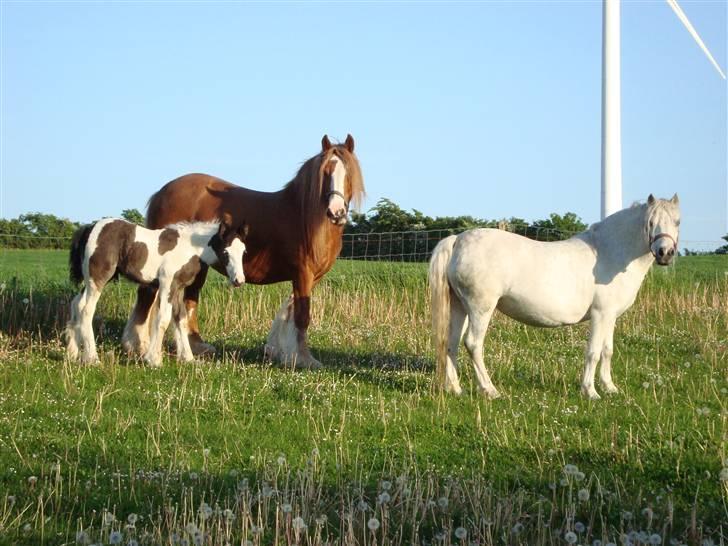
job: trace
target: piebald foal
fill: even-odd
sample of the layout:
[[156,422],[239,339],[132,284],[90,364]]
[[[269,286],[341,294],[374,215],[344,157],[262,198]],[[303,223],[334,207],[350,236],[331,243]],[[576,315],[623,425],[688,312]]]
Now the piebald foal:
[[73,237],[69,263],[71,280],[77,283],[84,281],[84,289],[72,300],[70,318],[67,328],[67,352],[72,359],[79,359],[79,347],[83,348],[82,361],[89,364],[98,361],[92,322],[98,300],[105,285],[119,274],[138,284],[158,286],[158,307],[149,344],[142,353],[145,361],[156,367],[161,366],[163,337],[174,313],[177,357],[185,361],[193,361],[193,354],[188,341],[187,316],[182,300],[185,288],[191,284],[204,264],[211,265],[218,263],[226,270],[230,283],[236,287],[244,284],[243,259],[247,229],[245,222],[233,227],[229,214],[220,222],[204,222],[175,224],[163,229],[150,230],[118,218],[104,219],[79,229]]

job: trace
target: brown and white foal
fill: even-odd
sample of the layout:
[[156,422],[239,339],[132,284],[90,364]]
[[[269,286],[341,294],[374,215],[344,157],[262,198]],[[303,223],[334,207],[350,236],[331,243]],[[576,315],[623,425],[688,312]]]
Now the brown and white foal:
[[92,322],[98,300],[105,285],[119,274],[138,284],[158,285],[157,312],[148,346],[142,351],[145,361],[156,367],[161,366],[163,337],[174,313],[175,335],[178,359],[192,361],[193,355],[188,341],[187,316],[183,301],[184,289],[192,283],[204,263],[226,271],[231,284],[236,287],[244,284],[243,259],[247,229],[246,223],[232,226],[230,216],[226,214],[222,221],[175,224],[162,229],[152,230],[115,218],[104,219],[79,229],[73,237],[69,263],[71,280],[77,283],[84,281],[84,289],[72,300],[70,318],[67,329],[67,354],[74,359],[79,358],[79,347],[83,348],[81,361],[87,363],[98,362]]

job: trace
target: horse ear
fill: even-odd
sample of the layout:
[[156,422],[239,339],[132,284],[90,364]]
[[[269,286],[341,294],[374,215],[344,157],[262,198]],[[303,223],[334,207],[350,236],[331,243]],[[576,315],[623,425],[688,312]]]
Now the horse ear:
[[674,205],[679,205],[679,198],[677,194],[678,193],[675,193],[672,198],[671,201]]
[[650,194],[647,202],[649,206],[654,205],[654,204],[656,201],[655,197],[652,195],[654,194]]
[[324,152],[328,151],[331,147],[332,146],[330,141],[327,135],[325,134],[322,139],[322,151]]
[[246,239],[249,232],[249,227],[247,223],[243,222],[240,226],[238,230],[238,233],[243,241]]
[[347,134],[347,136],[345,142],[345,146],[350,153],[354,153],[354,139],[351,134]]

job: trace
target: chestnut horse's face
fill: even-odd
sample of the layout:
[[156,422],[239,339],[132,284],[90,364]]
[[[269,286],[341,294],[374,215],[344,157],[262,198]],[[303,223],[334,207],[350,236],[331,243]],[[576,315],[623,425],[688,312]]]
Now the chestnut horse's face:
[[327,215],[330,221],[336,225],[343,225],[347,223],[348,205],[346,194],[346,180],[347,174],[346,167],[342,159],[335,154],[332,154],[324,167],[324,195],[327,201]]

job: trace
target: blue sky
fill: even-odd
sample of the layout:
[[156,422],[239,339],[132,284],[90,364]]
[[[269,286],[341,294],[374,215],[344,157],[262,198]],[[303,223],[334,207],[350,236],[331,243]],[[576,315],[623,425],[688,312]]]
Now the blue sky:
[[[368,191],[365,211],[383,196],[430,215],[543,218],[551,212],[576,211],[587,223],[599,220],[601,69],[601,2],[314,2],[187,2],[1,2],[1,216],[8,218],[34,210],[85,221],[120,213],[123,208],[144,208],[148,196],[168,181],[186,172],[206,172],[258,190],[276,190],[291,178],[301,162],[318,151],[324,132],[342,141],[349,132],[355,137]],[[683,208],[682,241],[716,241],[727,231],[726,86],[665,2],[624,2],[622,8],[622,68],[624,204],[645,199],[650,192],[667,197],[678,191]],[[726,69],[726,2],[680,2],[722,68]]]

